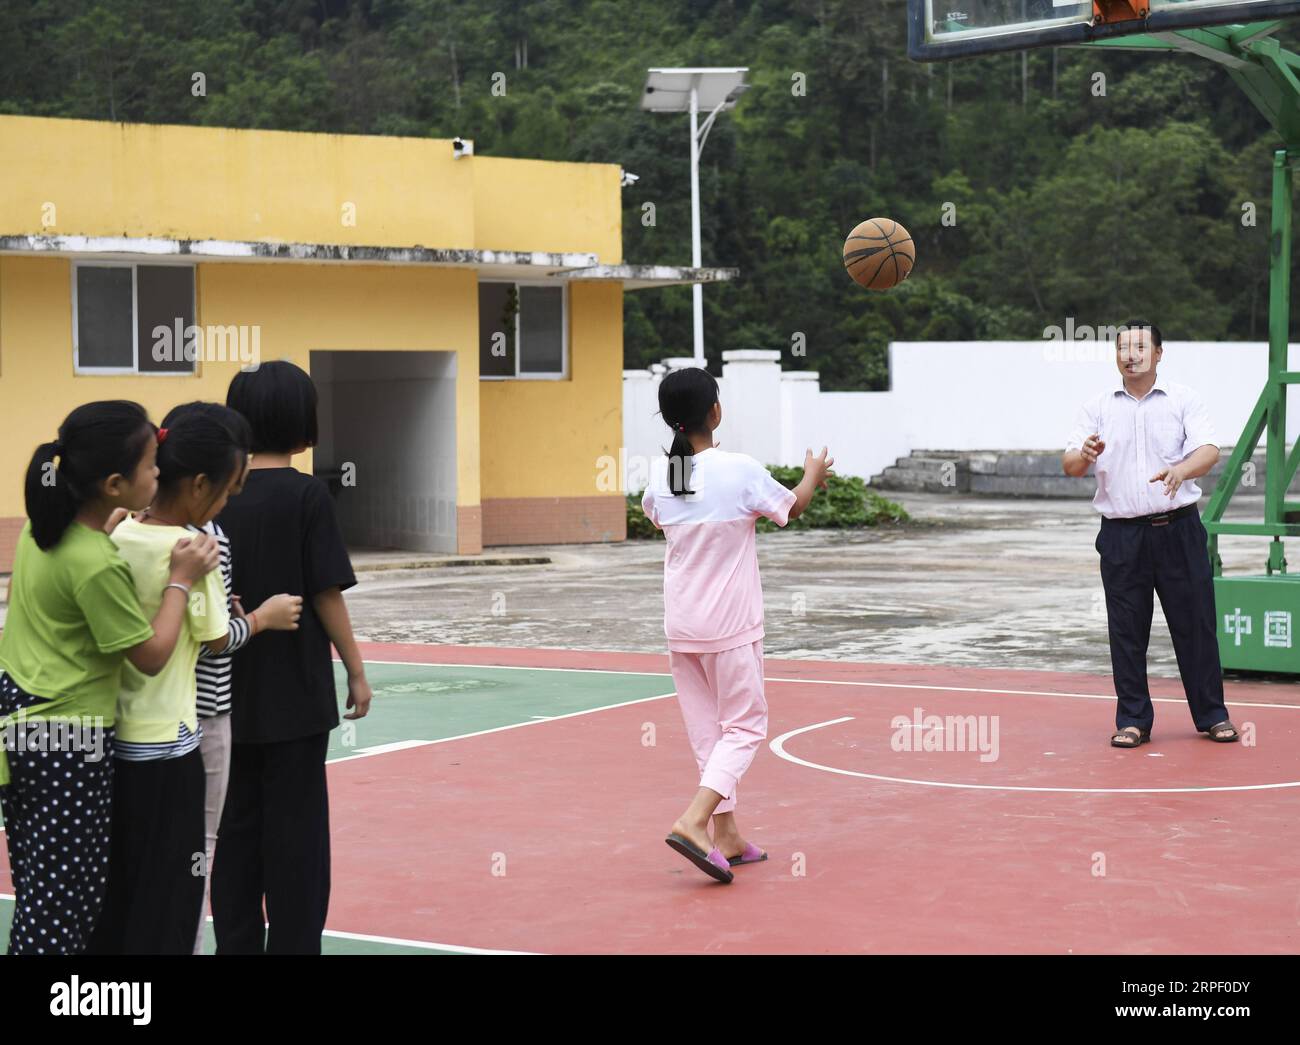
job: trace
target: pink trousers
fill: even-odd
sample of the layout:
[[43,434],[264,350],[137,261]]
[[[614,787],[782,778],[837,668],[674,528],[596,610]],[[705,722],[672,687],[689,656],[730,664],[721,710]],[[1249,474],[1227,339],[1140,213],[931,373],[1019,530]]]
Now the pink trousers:
[[764,692],[762,639],[749,644],[720,652],[698,653],[670,651],[670,667],[688,736],[700,770],[700,786],[710,788],[724,797],[715,812],[724,813],[735,810],[738,781],[748,768],[766,735],[768,715]]

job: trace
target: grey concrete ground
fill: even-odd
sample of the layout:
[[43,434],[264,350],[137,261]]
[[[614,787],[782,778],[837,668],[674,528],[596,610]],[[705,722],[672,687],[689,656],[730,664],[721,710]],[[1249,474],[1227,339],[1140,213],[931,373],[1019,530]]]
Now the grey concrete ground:
[[[947,494],[891,493],[918,519],[917,525],[847,533],[830,531],[759,534],[758,543],[766,601],[766,651],[770,656],[1110,673],[1106,623],[1094,540],[1098,522],[1087,500],[998,499]],[[397,569],[402,562],[430,558],[406,553],[368,552],[357,554],[359,584],[346,596],[357,635],[361,640],[662,652],[662,541],[630,541],[624,544],[543,546],[489,550],[483,559],[513,564]],[[1263,572],[1267,540],[1229,537],[1221,544],[1227,572]],[[1151,674],[1176,676],[1176,663],[1158,602],[1150,658]],[[1259,511],[1260,499],[1238,498],[1229,517],[1247,519]]]
[[[1109,673],[1106,625],[1094,539],[1098,524],[1088,501],[998,499],[921,493],[894,494],[921,522],[918,526],[858,532],[790,532],[758,535],[767,617],[766,653],[777,656]],[[618,545],[534,547],[511,552],[550,556],[552,564],[367,572],[347,598],[359,637],[376,641],[440,643],[647,651],[662,651],[662,542],[634,541]],[[1262,572],[1267,540],[1236,538],[1224,540],[1225,569],[1235,572]],[[1177,675],[1173,651],[1157,604],[1150,662],[1153,675]],[[1261,502],[1239,498],[1231,516],[1246,518]]]

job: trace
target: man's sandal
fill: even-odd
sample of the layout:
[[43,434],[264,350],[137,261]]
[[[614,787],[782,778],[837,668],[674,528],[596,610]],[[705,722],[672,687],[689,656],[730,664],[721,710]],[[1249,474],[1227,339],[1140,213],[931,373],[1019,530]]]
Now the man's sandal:
[[1229,743],[1239,740],[1240,734],[1237,728],[1230,720],[1225,720],[1205,731],[1211,740],[1220,743]]
[[1112,736],[1110,742],[1112,747],[1127,748],[1135,748],[1144,743],[1150,742],[1150,730],[1143,730],[1135,726],[1127,726],[1116,731]]

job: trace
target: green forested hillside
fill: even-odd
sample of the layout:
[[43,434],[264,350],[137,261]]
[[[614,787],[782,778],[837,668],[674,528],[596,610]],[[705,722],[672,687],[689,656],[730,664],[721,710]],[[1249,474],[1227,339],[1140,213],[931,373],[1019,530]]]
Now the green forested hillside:
[[[705,263],[741,267],[738,284],[705,290],[709,359],[730,348],[790,349],[796,331],[806,338],[807,356],[789,364],[820,369],[825,388],[882,387],[887,341],[896,338],[1038,337],[1048,325],[1116,323],[1138,311],[1176,338],[1241,339],[1265,337],[1271,129],[1221,70],[1198,58],[1061,49],[924,66],[906,60],[904,0],[814,0],[749,2],[602,0],[151,0],[0,0],[0,112],[353,133],[473,137],[480,154],[619,163],[641,179],[625,192],[625,255],[630,262],[689,263],[689,197],[685,118],[642,114],[636,106],[646,67],[653,65],[749,65],[753,89],[713,130],[703,165]],[[869,295],[847,280],[838,257],[843,237],[858,220],[875,214],[897,217],[917,238],[919,260],[915,275],[897,292]],[[690,290],[677,288],[628,294],[625,355],[629,367],[690,350]],[[645,202],[656,204],[655,226],[641,223]],[[1258,207],[1255,226],[1241,222],[1246,202]],[[159,158],[183,177],[185,157]],[[492,94],[494,74],[504,74],[505,96]],[[206,96],[191,91],[197,72],[205,76]],[[955,225],[943,224],[944,203],[954,205]]]

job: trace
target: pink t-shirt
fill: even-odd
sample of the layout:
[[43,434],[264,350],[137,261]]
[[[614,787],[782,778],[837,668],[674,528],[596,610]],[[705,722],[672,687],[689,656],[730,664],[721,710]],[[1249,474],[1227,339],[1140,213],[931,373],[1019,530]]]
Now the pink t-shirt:
[[762,515],[785,527],[796,495],[776,481],[765,467],[747,455],[711,448],[695,454],[688,484],[694,493],[675,497],[668,487],[668,458],[657,459],[641,504],[648,518],[666,534],[667,546],[664,571],[665,629],[670,651],[717,652],[752,643],[763,636],[763,602],[755,539],[755,520]]

